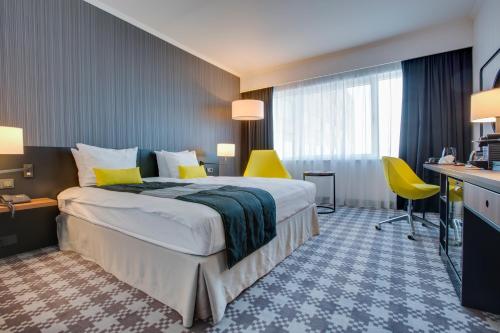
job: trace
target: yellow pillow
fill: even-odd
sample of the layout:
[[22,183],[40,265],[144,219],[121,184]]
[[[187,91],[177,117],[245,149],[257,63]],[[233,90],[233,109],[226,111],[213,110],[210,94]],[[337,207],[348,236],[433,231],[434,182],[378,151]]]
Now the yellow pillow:
[[93,168],[96,178],[96,185],[99,186],[115,185],[120,184],[142,184],[143,182],[140,173],[140,167],[125,169],[103,169]]
[[179,177],[180,179],[199,178],[207,177],[207,175],[203,166],[180,166],[178,167],[179,173]]

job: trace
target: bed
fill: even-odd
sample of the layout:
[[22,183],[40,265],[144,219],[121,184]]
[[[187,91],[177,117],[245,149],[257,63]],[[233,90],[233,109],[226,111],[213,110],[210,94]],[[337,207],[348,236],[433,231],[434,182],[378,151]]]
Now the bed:
[[[213,184],[260,188],[270,193],[276,204],[276,237],[271,241],[230,268],[226,265],[224,233],[220,215],[214,210],[204,205],[172,199],[160,198],[129,193],[114,192],[94,187],[72,187],[60,193],[58,199],[61,215],[57,218],[60,250],[78,252],[86,258],[95,262],[121,280],[171,307],[181,315],[184,327],[191,327],[195,319],[205,319],[212,317],[214,324],[222,319],[226,306],[243,291],[271,270],[294,250],[314,235],[320,234],[314,201],[315,193],[315,184],[298,180],[230,177],[208,177],[184,181],[199,184]],[[147,182],[184,182],[178,179],[151,177],[143,179]]]

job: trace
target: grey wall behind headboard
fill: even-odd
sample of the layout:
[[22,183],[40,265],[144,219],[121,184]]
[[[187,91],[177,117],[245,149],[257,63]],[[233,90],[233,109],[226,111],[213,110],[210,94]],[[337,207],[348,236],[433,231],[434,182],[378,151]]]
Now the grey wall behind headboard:
[[[81,0],[0,0],[0,125],[24,127],[25,145],[68,147],[80,142],[114,148],[137,146],[150,149],[167,149],[171,150],[196,149],[203,159],[214,160],[217,142],[240,143],[240,123],[231,120],[231,101],[239,97],[239,78],[192,55]],[[227,173],[239,170],[239,155],[226,168]]]

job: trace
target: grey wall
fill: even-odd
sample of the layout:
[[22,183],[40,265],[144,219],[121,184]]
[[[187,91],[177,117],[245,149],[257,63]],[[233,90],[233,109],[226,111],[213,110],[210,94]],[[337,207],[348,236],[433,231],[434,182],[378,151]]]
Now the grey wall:
[[[0,0],[0,125],[24,127],[25,146],[72,146],[78,142],[117,148],[135,146],[151,149],[194,149],[213,161],[217,142],[240,143],[240,123],[231,120],[231,101],[239,97],[239,78],[212,65],[127,23],[81,0]],[[239,170],[238,156],[230,169]]]

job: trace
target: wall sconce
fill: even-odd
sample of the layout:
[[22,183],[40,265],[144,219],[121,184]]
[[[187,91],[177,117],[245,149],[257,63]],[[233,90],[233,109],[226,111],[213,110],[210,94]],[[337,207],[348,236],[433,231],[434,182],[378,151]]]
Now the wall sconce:
[[[23,128],[0,126],[0,154],[5,155],[20,155],[24,154],[23,133]],[[33,164],[24,164],[22,168],[14,169],[10,169],[0,170],[0,174],[5,174],[19,172],[23,172],[25,178],[33,178]]]

